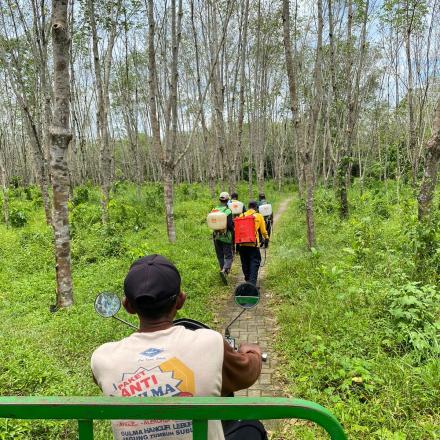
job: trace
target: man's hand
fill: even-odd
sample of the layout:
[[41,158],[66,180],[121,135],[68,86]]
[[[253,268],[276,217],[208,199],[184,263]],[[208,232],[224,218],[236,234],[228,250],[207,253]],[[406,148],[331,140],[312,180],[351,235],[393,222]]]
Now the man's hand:
[[259,345],[251,343],[241,343],[238,349],[238,352],[241,353],[256,352],[261,358],[262,353],[261,349],[259,346]]
[[267,239],[269,238],[265,239],[264,243],[264,247],[266,250],[269,246],[269,239]]

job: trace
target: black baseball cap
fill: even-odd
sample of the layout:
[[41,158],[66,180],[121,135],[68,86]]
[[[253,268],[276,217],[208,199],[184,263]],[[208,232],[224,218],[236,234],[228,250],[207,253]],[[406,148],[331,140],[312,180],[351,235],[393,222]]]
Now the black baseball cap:
[[139,259],[132,264],[128,273],[124,281],[124,293],[130,303],[134,305],[142,298],[142,302],[146,302],[150,303],[152,307],[159,307],[165,304],[180,293],[181,278],[177,269],[169,260],[162,256],[157,254],[153,254]]

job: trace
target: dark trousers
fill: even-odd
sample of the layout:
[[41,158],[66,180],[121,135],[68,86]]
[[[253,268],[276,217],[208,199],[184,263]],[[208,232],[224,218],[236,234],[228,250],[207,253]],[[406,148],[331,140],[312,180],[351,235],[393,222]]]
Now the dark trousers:
[[221,270],[230,271],[232,265],[233,257],[233,248],[232,244],[228,244],[214,239],[214,244],[217,257],[219,264]]
[[260,249],[256,247],[250,246],[239,246],[239,251],[243,273],[246,281],[256,285],[258,276],[258,272],[260,267],[261,262],[261,258]]
[[268,218],[266,219],[265,217],[266,229],[269,237],[271,236],[272,224],[272,218]]

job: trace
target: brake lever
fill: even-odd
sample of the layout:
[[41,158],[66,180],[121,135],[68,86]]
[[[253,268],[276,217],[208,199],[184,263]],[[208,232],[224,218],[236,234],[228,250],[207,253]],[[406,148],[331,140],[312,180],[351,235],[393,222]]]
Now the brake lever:
[[[238,351],[238,347],[236,345],[235,338],[226,336],[225,338],[228,343],[234,351]],[[261,357],[262,362],[267,362],[268,358],[268,353],[264,352],[262,352]]]

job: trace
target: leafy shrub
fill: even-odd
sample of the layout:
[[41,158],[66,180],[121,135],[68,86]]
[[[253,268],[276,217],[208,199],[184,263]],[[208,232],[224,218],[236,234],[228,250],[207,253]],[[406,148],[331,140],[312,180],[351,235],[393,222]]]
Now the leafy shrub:
[[85,203],[89,201],[89,190],[86,186],[81,186],[76,189],[72,201],[73,206],[77,206],[83,203]]
[[140,208],[134,207],[121,201],[115,199],[110,201],[108,206],[109,212],[109,216],[112,222],[123,226],[132,228],[136,230],[143,229],[146,224],[146,207],[144,211]]
[[387,200],[381,197],[377,197],[374,201],[373,206],[372,204],[373,213],[378,216],[384,218],[382,219],[387,219],[390,217],[389,204]]
[[39,232],[24,230],[20,236],[20,247],[24,248],[32,246],[35,246],[43,248],[52,246],[52,231],[48,228]]
[[121,256],[126,253],[126,249],[123,238],[123,235],[117,231],[114,227],[108,226],[102,230],[101,234],[103,238],[102,255],[106,257],[112,257]]
[[28,221],[28,219],[27,215],[25,211],[13,208],[10,212],[9,217],[9,219],[11,226],[18,228],[18,227],[22,227],[26,225]]
[[438,314],[440,301],[440,294],[434,286],[427,285],[423,286],[416,282],[409,282],[399,288],[391,290],[389,295],[388,312],[391,318],[391,327],[388,331],[388,337],[396,343],[398,348],[404,351],[415,350],[422,357],[432,353],[440,353],[440,348],[438,342],[438,338],[440,335],[440,319]]
[[71,210],[71,216],[70,221],[72,233],[73,235],[79,230],[88,228],[92,225],[100,222],[101,218],[101,211],[99,206],[86,204],[83,203],[75,207]]
[[356,261],[360,263],[366,262],[371,256],[373,251],[372,249],[376,238],[377,232],[377,228],[375,228],[371,218],[369,217],[365,217],[358,220],[355,219],[351,220],[352,225],[354,226],[353,235],[352,247],[355,253]]
[[315,199],[314,204],[316,213],[325,214],[330,214],[337,213],[339,208],[338,209],[337,201],[335,197],[334,192],[330,190],[316,190],[315,193]]
[[[329,189],[323,188],[316,188],[314,192],[314,211],[316,215],[323,214],[334,214],[339,212],[338,200],[336,199],[334,191]],[[306,212],[306,204],[305,193],[302,198],[298,200],[298,207],[301,212],[304,213]]]
[[372,372],[372,363],[367,360],[359,358],[342,357],[336,361],[334,369],[330,369],[328,363],[323,370],[328,372],[322,376],[320,386],[324,389],[327,394],[332,393],[337,393],[343,396],[347,397],[351,394],[356,395],[363,402],[374,393],[381,384],[383,384],[383,380],[377,375]]
[[22,182],[22,178],[19,176],[14,175],[14,176],[11,177],[10,182],[11,186],[16,189],[20,187]]

